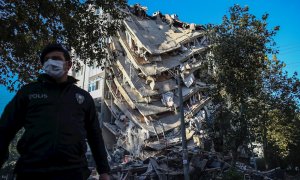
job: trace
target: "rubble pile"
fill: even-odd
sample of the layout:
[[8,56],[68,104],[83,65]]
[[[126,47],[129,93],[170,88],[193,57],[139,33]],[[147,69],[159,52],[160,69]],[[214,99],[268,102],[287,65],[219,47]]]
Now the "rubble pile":
[[[117,158],[119,157],[121,163],[115,163],[112,167],[112,179],[125,180],[146,180],[150,179],[165,180],[180,180],[184,179],[182,157],[182,148],[179,146],[175,146],[171,149],[167,149],[162,153],[154,157],[150,157],[144,160],[141,160],[125,154],[121,159],[120,151],[124,154],[125,150],[118,149]],[[240,177],[244,179],[258,180],[273,179],[284,179],[285,176],[282,170],[278,168],[268,171],[257,171],[252,167],[238,161],[234,167],[231,165],[232,157],[230,156],[223,156],[221,153],[204,151],[199,148],[199,147],[188,147],[189,171],[190,179],[224,179],[226,175],[230,170],[234,170],[240,173]]]
[[[132,157],[130,159],[124,158],[121,164],[116,163],[112,170],[113,178],[118,179],[170,179],[183,179],[183,171],[182,154],[182,150],[180,146],[173,146],[172,149],[165,149],[161,154],[154,157],[150,157],[144,160],[140,160]],[[229,163],[231,158],[227,157],[223,158],[220,154],[216,153],[205,152],[196,147],[189,147],[188,155],[190,162],[190,175],[195,177],[208,176],[208,174],[213,177],[220,176],[220,173],[224,171],[229,169],[230,165]]]

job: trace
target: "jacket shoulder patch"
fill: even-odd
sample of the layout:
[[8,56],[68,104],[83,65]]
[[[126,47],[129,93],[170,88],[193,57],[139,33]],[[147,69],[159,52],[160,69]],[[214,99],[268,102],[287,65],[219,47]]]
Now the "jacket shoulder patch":
[[84,102],[85,98],[84,96],[78,93],[74,94],[76,95],[77,102],[80,104],[82,104]]

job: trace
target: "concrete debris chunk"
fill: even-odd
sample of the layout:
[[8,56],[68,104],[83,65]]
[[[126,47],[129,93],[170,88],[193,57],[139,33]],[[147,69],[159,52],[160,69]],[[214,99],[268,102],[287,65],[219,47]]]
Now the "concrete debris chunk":
[[[230,164],[232,158],[227,158],[230,156],[224,156],[219,153],[215,153],[207,151],[202,150],[198,147],[193,146],[193,147],[190,146],[188,151],[189,163],[190,168],[189,175],[191,179],[223,179],[228,171],[233,169],[241,173],[245,177],[251,179],[284,179],[285,177],[283,171],[278,168],[268,171],[258,171],[251,167],[244,164],[238,161],[235,167]],[[126,162],[113,166],[112,171],[112,179],[121,179],[125,177],[128,179],[137,179],[141,180],[152,179],[164,180],[168,179],[175,180],[179,180],[183,179],[182,153],[182,149],[179,147],[175,147],[173,150],[169,149],[164,150],[160,152],[160,154],[155,157],[149,157],[143,161],[133,158]],[[247,167],[241,169],[240,166]]]
[[164,105],[168,107],[172,107],[174,104],[173,97],[174,99],[174,93],[172,92],[169,92],[162,94],[162,98],[161,100]]
[[183,79],[184,84],[189,88],[194,82],[195,80],[195,76],[192,74],[189,75],[189,76]]

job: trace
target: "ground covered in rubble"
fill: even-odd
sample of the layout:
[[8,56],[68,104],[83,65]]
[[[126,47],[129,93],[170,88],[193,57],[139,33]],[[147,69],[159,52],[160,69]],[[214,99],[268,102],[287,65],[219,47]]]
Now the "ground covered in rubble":
[[[180,146],[176,146],[171,149],[167,149],[154,157],[150,157],[143,160],[130,156],[126,150],[118,149],[112,154],[111,159],[117,162],[112,163],[112,179],[131,179],[146,180],[150,179],[169,180],[180,180],[184,179],[182,157],[182,149]],[[232,157],[228,155],[226,157],[220,153],[216,152],[205,151],[197,147],[188,147],[189,173],[190,179],[229,179],[255,179],[259,180],[268,179],[284,179],[287,177],[284,171],[278,168],[267,171],[261,171],[255,170],[247,159],[240,159],[241,161],[236,162],[234,167],[232,164]]]

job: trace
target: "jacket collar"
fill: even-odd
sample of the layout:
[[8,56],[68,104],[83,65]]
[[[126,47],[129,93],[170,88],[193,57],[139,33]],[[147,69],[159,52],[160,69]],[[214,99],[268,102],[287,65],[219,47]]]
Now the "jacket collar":
[[54,78],[53,78],[47,74],[41,74],[38,78],[38,82],[46,83],[55,84],[62,84],[60,85],[67,84],[75,84],[78,80],[71,76],[68,76],[67,81],[62,83],[57,83]]

